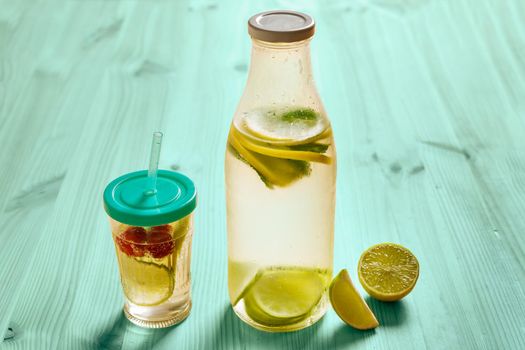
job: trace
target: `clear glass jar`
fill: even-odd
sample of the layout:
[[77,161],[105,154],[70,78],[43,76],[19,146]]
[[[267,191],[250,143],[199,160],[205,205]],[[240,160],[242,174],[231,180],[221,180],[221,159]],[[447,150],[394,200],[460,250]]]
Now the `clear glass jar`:
[[331,127],[313,80],[310,59],[310,38],[289,42],[272,42],[259,40],[252,33],[253,47],[248,82],[233,119],[228,140],[225,162],[229,266],[228,280],[230,299],[235,312],[242,320],[256,328],[268,331],[288,331],[300,329],[312,324],[323,316],[328,305],[326,293],[332,274],[336,168],[336,156]]
[[122,287],[125,298],[124,313],[130,321],[142,327],[151,328],[163,328],[179,323],[187,317],[191,309],[190,278],[191,247],[193,232],[193,217],[196,206],[196,190],[192,180],[180,173],[166,170],[157,170],[153,179],[147,170],[143,170],[124,174],[110,182],[103,192],[104,208],[107,213],[115,246]]
[[191,247],[193,231],[193,213],[179,220],[167,224],[151,227],[127,225],[109,218],[113,238],[115,246],[121,281],[125,299],[124,311],[127,318],[134,323],[140,326],[150,328],[163,328],[179,323],[187,317],[191,309],[190,276]]

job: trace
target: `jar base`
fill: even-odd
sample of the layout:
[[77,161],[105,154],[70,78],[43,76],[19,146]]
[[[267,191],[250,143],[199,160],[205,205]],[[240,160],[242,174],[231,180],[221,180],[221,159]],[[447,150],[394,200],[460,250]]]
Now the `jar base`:
[[169,314],[167,318],[157,319],[144,319],[136,316],[130,313],[128,309],[128,305],[126,303],[123,309],[125,315],[128,320],[134,324],[140,327],[145,328],[165,328],[173,326],[182,322],[188,317],[191,310],[192,304],[190,299],[181,309],[174,313]]
[[232,307],[235,313],[243,322],[256,329],[263,331],[272,333],[285,332],[289,332],[298,331],[304,329],[313,325],[321,319],[326,313],[328,309],[328,303],[326,299],[326,294],[321,301],[317,306],[314,312],[309,316],[297,322],[291,324],[275,326],[270,326],[262,324],[254,320],[247,315],[244,309],[244,306],[239,303],[236,307]]

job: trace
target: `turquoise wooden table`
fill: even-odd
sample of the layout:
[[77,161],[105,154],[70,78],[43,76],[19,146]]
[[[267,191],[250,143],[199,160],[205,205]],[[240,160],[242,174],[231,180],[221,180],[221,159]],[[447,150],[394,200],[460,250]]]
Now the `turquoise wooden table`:
[[[525,349],[525,39],[525,2],[521,0],[394,0],[236,2],[232,1],[58,1],[0,0],[0,296],[0,332],[8,338],[0,347],[10,349]],[[223,159],[228,126],[245,82],[251,49],[245,22],[252,13],[273,8],[292,8],[313,14],[319,27],[312,48],[316,79],[334,127],[339,159],[334,270],[347,268],[355,281],[358,255],[370,245],[390,240],[409,247],[419,258],[422,273],[414,291],[400,303],[386,304],[367,299],[382,325],[374,331],[360,332],[345,326],[331,310],[316,326],[290,334],[268,334],[251,329],[236,318],[228,303]],[[160,167],[180,170],[195,179],[199,192],[192,262],[194,306],[189,318],[177,327],[163,330],[142,330],[130,324],[122,315],[123,304],[114,249],[102,204],[102,192],[107,182],[122,173],[146,167],[151,133],[158,129],[166,133]]]

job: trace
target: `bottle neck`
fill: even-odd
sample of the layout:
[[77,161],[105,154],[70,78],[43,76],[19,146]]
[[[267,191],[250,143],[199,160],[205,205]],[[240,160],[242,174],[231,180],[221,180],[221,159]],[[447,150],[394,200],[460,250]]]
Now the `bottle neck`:
[[307,105],[315,104],[318,99],[311,68],[310,49],[309,40],[291,43],[271,43],[253,40],[251,61],[247,85],[245,91],[245,96],[249,96],[258,105],[270,104]]

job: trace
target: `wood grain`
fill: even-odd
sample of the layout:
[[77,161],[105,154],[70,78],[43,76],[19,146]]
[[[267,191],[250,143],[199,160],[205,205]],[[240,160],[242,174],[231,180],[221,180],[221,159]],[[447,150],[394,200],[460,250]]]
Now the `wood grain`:
[[[506,349],[525,349],[525,153],[525,4],[519,0],[374,0],[314,2],[270,1],[263,2],[138,0],[134,1],[0,1],[0,211],[0,333],[12,326],[16,336],[0,344],[5,349]],[[339,160],[334,269],[348,268],[354,281],[359,254],[374,242],[393,241],[406,245],[419,257],[422,273],[416,289],[402,303],[386,304],[367,299],[382,325],[376,331],[360,332],[345,326],[331,310],[319,323],[303,331],[286,334],[266,334],[245,326],[232,312],[227,297],[223,156],[228,126],[243,89],[249,63],[250,44],[245,23],[250,14],[273,8],[291,8],[311,13],[318,23],[312,51],[316,79],[334,128]],[[180,170],[195,180],[199,193],[192,261],[193,310],[186,322],[167,330],[142,330],[130,324],[121,312],[123,302],[112,240],[101,204],[101,193],[107,182],[120,174],[146,167],[151,132],[161,129],[165,134],[160,166]]]

